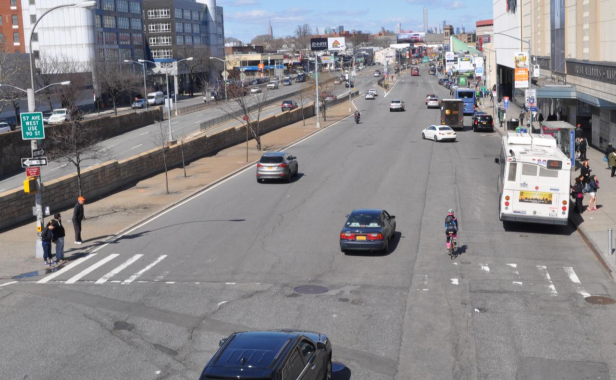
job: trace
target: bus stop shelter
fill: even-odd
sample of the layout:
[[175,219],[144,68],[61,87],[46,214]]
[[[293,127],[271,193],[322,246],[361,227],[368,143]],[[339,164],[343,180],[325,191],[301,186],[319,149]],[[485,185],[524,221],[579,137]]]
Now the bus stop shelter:
[[544,121],[540,123],[542,134],[551,135],[556,139],[556,143],[560,150],[572,160],[571,162],[574,163],[575,157],[575,126],[565,121]]

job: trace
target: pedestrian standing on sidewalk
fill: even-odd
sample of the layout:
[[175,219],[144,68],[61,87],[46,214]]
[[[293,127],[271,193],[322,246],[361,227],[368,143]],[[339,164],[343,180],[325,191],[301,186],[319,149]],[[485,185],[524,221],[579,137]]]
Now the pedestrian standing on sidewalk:
[[596,194],[599,188],[599,182],[596,175],[592,175],[591,179],[590,179],[588,184],[589,188],[590,191],[588,193],[590,197],[590,201],[587,210],[590,211],[598,211],[597,204]]
[[86,219],[85,217],[83,205],[86,199],[80,196],[75,206],[74,205],[74,210],[72,220],[74,226],[75,236],[75,244],[82,244],[82,240],[81,233],[82,227],[81,225],[82,221]]
[[608,169],[612,168],[609,162],[609,157],[611,153],[615,151],[614,147],[613,147],[612,143],[609,143],[607,148],[606,148],[604,161],[606,161],[608,165]]
[[525,113],[523,109],[522,109],[519,115],[519,125],[522,126],[524,125],[524,121]]
[[584,195],[583,190],[582,177],[581,176],[575,178],[575,183],[572,187],[572,195],[574,196],[575,200],[575,210],[580,214],[582,214],[583,210],[583,199]]
[[52,242],[54,238],[54,226],[52,222],[48,222],[47,226],[43,231],[41,235],[42,244],[43,250],[43,257],[45,261],[45,266],[50,266],[56,263],[55,261],[52,262],[53,255],[51,249],[52,251]]
[[611,177],[614,177],[616,169],[616,150],[615,150],[611,152],[608,157],[608,163],[611,168]]
[[61,213],[56,213],[52,222],[54,225],[54,234],[56,249],[56,261],[59,263],[64,261],[64,246],[65,230],[62,224],[61,217]]
[[588,160],[584,160],[582,164],[581,171],[581,176],[583,179],[582,181],[584,185],[588,184],[589,180],[590,181],[592,169],[589,166]]
[[580,160],[587,160],[586,153],[587,147],[587,143],[585,138],[584,137],[580,137],[580,143],[579,147],[580,155]]

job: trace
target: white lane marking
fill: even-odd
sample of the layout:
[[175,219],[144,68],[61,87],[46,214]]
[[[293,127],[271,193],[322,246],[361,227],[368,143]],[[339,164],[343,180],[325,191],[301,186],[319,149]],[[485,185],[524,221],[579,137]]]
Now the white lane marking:
[[80,279],[113,259],[118,256],[120,255],[118,254],[112,254],[107,257],[93,265],[87,268],[73,277],[66,281],[66,284],[71,284],[76,282]]
[[[209,187],[203,191],[183,201],[150,219],[143,222],[117,236],[112,238],[106,243],[91,251],[95,253],[106,247],[110,244],[119,240],[123,237],[165,215],[170,212],[203,195],[222,185],[238,176],[251,170],[255,167],[256,163],[255,161],[253,164],[217,183]],[[333,123],[328,127],[320,130],[284,148],[286,150],[302,143],[314,137],[323,131],[329,130],[332,127],[336,126],[347,118],[352,115],[347,115],[347,116],[338,121]]]
[[200,121],[198,121],[193,124],[199,124],[203,123]]
[[13,281],[11,282],[5,283],[0,285],[0,287],[2,287],[17,283],[17,281]]
[[36,283],[40,284],[44,284],[70,270],[76,266],[86,261],[95,256],[96,256],[96,253],[92,254],[90,254],[79,259],[60,270],[56,272],[51,274],[44,278],[36,282]]
[[68,164],[69,163],[62,165],[61,165],[55,168],[50,170],[50,172],[52,172],[59,169],[66,167]]
[[459,285],[459,280],[456,278],[452,278],[454,279],[450,279],[452,285]]
[[217,306],[219,307],[224,304],[228,302],[229,301],[221,301],[223,302],[219,302]]
[[149,132],[145,132],[141,134],[139,135],[142,136],[151,133]]
[[[102,277],[95,282],[95,284],[102,284],[104,283],[130,265],[134,262],[141,258],[144,254],[136,254],[131,258]],[[119,281],[111,281],[114,282],[121,282]]]
[[[572,282],[578,285],[582,285],[577,275],[573,269],[572,267],[563,267],[564,270],[567,274]],[[576,286],[577,292],[585,298],[590,296],[590,294],[584,290],[581,286]]]
[[177,122],[170,123],[173,125],[179,123],[179,121],[175,121]]
[[139,144],[139,145],[132,147],[131,150],[135,149],[143,145],[144,144]]
[[488,265],[486,264],[480,264],[482,270],[489,273],[490,271],[490,269]]
[[164,272],[160,275],[155,278],[154,282],[159,282],[166,277],[169,273],[169,271],[166,271]]
[[237,283],[233,282],[226,282],[226,285],[234,285]]
[[517,264],[511,263],[509,263],[505,265],[512,267],[513,268],[517,268]]
[[523,283],[519,281],[513,281],[513,284],[516,285],[521,285],[519,286],[523,285]]
[[557,296],[557,292],[549,274],[546,266],[543,266],[537,265],[537,269],[543,274],[545,278],[548,283],[548,289],[550,290],[550,294],[553,296]]
[[119,283],[122,281],[118,280],[113,280],[109,282],[115,283]]
[[175,282],[166,282],[166,284],[175,284]]
[[138,278],[144,273],[149,270],[156,265],[161,261],[167,257],[167,255],[160,255],[157,260],[147,266],[124,281],[123,280],[122,284],[129,284]]
[[390,91],[385,93],[384,97],[387,97],[388,94],[392,92],[395,86],[398,82],[397,80],[392,87]]

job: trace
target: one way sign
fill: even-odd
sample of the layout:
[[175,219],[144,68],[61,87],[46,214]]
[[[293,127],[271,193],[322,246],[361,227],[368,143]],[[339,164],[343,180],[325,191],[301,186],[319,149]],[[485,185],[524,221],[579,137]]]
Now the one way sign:
[[46,166],[48,165],[48,161],[47,157],[39,157],[35,158],[21,158],[21,160],[22,168]]

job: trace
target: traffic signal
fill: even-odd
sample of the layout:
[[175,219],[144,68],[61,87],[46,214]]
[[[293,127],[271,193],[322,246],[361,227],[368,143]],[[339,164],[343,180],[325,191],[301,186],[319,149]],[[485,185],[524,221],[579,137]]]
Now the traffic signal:
[[38,191],[37,182],[37,178],[35,177],[28,177],[24,182],[24,192],[27,193],[37,193]]

